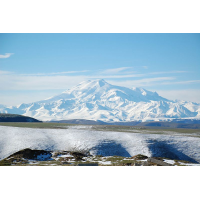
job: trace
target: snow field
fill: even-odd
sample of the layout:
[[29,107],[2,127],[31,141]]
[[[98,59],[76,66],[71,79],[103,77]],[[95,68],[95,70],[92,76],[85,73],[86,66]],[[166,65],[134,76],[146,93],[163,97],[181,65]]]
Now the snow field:
[[38,129],[24,128],[0,126],[0,160],[20,150],[27,148],[48,150],[57,151],[55,150],[64,151],[89,151],[93,155],[98,155],[100,154],[105,156],[118,155],[129,157],[134,155],[141,154],[148,156],[167,156],[182,159],[200,162],[200,138],[196,137],[169,135],[165,135],[142,133],[109,132],[79,129],[78,127],[74,127],[66,129]]

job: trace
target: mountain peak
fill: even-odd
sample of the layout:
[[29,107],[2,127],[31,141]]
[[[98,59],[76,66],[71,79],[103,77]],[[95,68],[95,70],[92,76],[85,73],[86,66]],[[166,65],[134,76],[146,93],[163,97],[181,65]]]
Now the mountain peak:
[[95,83],[98,83],[100,87],[104,86],[105,84],[109,84],[103,79],[99,79],[95,81],[97,82]]
[[103,79],[97,79],[96,81],[100,83],[108,83]]
[[90,80],[84,81],[72,88],[72,90],[75,89],[84,89],[88,88],[87,89],[95,87],[102,87],[106,85],[111,85],[104,80],[105,79],[98,79],[96,80]]
[[89,80],[85,82],[91,82],[101,84],[109,84],[103,79],[98,79],[94,80]]

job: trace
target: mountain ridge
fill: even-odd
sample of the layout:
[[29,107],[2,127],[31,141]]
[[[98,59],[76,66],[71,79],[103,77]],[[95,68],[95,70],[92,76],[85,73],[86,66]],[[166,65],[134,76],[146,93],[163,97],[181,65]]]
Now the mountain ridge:
[[200,119],[200,104],[191,102],[177,101],[173,101],[159,96],[157,92],[152,92],[142,88],[129,88],[120,86],[116,86],[109,83],[102,79],[97,80],[90,80],[82,82],[58,95],[51,97],[47,99],[27,104],[23,103],[17,106],[7,107],[0,107],[0,113],[7,113],[20,114],[36,118],[44,121],[59,120],[78,119],[95,120],[95,121],[99,120],[107,122],[128,121],[166,121],[166,120],[187,118],[192,119]]

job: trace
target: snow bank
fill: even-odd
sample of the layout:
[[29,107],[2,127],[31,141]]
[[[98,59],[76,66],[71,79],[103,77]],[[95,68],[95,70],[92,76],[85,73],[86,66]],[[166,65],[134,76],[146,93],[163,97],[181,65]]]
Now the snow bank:
[[16,152],[25,148],[49,150],[55,150],[78,151],[89,150],[92,155],[100,154],[106,156],[112,155],[131,156],[139,154],[150,156],[161,156],[176,159],[181,159],[196,162],[194,161],[200,162],[200,138],[196,137],[193,137],[166,135],[135,133],[113,132],[108,132],[89,130],[82,130],[73,128],[65,129],[41,129],[21,128],[0,126],[0,160]]

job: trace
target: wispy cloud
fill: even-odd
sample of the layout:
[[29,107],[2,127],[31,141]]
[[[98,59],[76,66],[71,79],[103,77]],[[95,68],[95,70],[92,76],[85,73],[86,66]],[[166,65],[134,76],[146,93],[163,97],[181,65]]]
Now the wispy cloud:
[[121,74],[117,75],[94,75],[88,76],[88,78],[97,79],[117,79],[130,78],[141,77],[145,75],[143,74],[124,74],[120,75]]
[[27,76],[16,74],[6,74],[0,76],[0,90],[49,90],[56,90],[60,89],[65,90],[70,88],[82,81],[88,80],[88,78],[84,76],[69,76],[65,75],[45,76],[36,76],[30,75],[32,76]]
[[[59,91],[63,91],[71,88],[79,83],[83,81],[102,78],[114,85],[118,85],[128,87],[130,88],[135,87],[156,87],[159,85],[168,85],[173,84],[174,86],[182,84],[191,84],[200,83],[200,80],[184,80],[186,81],[177,80],[177,77],[171,76],[153,77],[149,78],[148,74],[140,74],[120,73],[112,75],[113,74],[101,74],[97,75],[96,71],[92,71],[89,73],[83,73],[87,70],[83,70],[81,71],[74,71],[58,72],[39,74],[19,74],[7,71],[0,71],[0,88],[1,92],[12,91],[21,91],[20,95],[25,91],[32,91],[39,94],[41,91],[45,91],[51,96],[49,92],[55,90]],[[169,99],[173,99],[177,98],[190,101],[188,100],[199,102],[200,96],[194,92],[189,92],[185,90],[180,92],[174,88],[174,91],[167,91],[166,94],[161,91],[161,95]],[[194,97],[189,98],[190,94]],[[146,78],[142,76],[147,76]],[[156,90],[158,93],[160,92]],[[5,103],[5,97],[4,100]]]
[[1,71],[0,69],[0,75],[12,74],[12,72],[8,71]]
[[[62,89],[64,90],[72,87],[82,81],[96,79],[104,79],[111,83],[111,84],[124,86],[127,87],[145,87],[161,85],[169,85],[173,84],[174,85],[185,84],[200,83],[200,80],[177,81],[176,77],[171,76],[159,77],[160,76],[149,78],[148,74],[142,74],[120,73],[112,75],[113,74],[100,74],[102,73],[97,74],[96,71],[90,71],[90,73],[84,73],[89,70],[83,70],[81,71],[77,71],[55,72],[51,73],[29,74],[18,74],[7,71],[0,71],[0,90],[41,90]],[[124,67],[117,70],[116,71],[124,70]],[[148,78],[144,78],[146,75]]]
[[178,89],[180,90],[157,90],[158,94],[168,99],[172,100],[176,100],[176,99],[180,100],[191,101],[195,102],[200,103],[200,90],[198,89],[188,89],[182,90]]
[[90,70],[84,70],[80,71],[71,71],[61,72],[49,73],[53,75],[54,74],[68,74],[81,73],[88,72]]
[[184,81],[176,82],[176,84],[182,84],[195,83],[200,83],[200,80],[187,80],[189,81]]
[[57,89],[61,89],[65,90],[72,87],[76,85],[82,81],[102,78],[107,80],[111,79],[115,79],[119,78],[119,79],[136,77],[136,75],[116,75],[112,76],[112,75],[108,76],[104,76],[98,75],[100,76],[90,75],[80,75],[74,74],[76,75],[66,74],[42,74],[38,75],[38,74],[35,75],[31,74],[27,75],[23,74],[7,73],[4,72],[0,73],[0,90],[44,90]]
[[[172,74],[189,73],[188,71],[180,71],[176,70],[172,71],[160,71],[147,73],[143,73],[143,74],[132,70],[136,67],[122,67],[120,68],[116,68],[104,70],[100,71],[99,74],[100,76],[101,74],[106,78],[119,78],[134,77],[138,77],[154,75],[156,76],[157,75]],[[142,68],[146,69],[150,68],[147,66],[142,66]],[[112,77],[109,76],[112,74]],[[105,76],[106,74],[107,76],[107,77]]]
[[115,74],[119,73],[128,69],[132,69],[132,67],[123,67],[119,68],[116,68],[104,70],[100,73],[102,74]]
[[157,75],[160,74],[173,74],[184,73],[188,73],[188,71],[166,71],[162,72],[152,72],[148,74],[152,74]]
[[173,85],[178,84],[189,84],[196,83],[200,83],[200,80],[186,80],[188,81],[183,81],[169,82],[165,82],[161,83],[164,85],[168,85],[175,84]]
[[1,55],[0,53],[0,58],[8,58],[15,53],[5,53],[5,55]]
[[46,76],[51,75],[49,76],[56,75],[70,74],[83,73],[90,71],[88,70],[82,70],[80,71],[70,71],[60,72],[46,73],[41,73],[27,74],[22,74],[20,75],[27,76]]
[[138,73],[134,71],[133,72],[133,67],[121,67],[119,68],[115,68],[111,69],[101,70],[97,71],[91,75],[89,76],[92,78],[96,78],[111,79],[115,79],[132,78],[145,76],[145,74]]
[[118,81],[110,81],[112,84],[119,85],[127,87],[138,87],[151,86],[155,84],[158,84],[158,81],[160,85],[163,81],[175,80],[174,79],[176,78],[174,77],[156,77],[154,78],[149,78],[134,80]]

